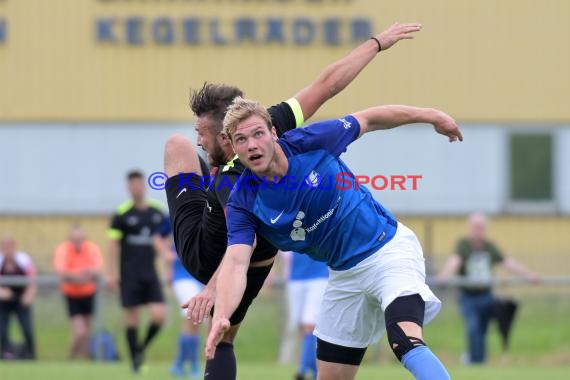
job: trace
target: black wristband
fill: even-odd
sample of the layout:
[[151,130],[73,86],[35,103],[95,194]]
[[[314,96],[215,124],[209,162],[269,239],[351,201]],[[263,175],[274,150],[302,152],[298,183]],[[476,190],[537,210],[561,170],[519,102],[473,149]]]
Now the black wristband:
[[378,52],[381,52],[382,51],[382,47],[380,42],[376,37],[373,36],[369,38],[373,40],[377,43],[378,47]]

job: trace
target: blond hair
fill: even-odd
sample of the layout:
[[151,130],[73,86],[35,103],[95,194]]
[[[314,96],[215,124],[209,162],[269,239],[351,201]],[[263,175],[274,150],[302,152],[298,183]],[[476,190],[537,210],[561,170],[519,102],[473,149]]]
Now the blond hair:
[[228,108],[223,121],[223,131],[233,142],[233,136],[238,124],[252,116],[259,116],[264,120],[269,129],[271,129],[272,124],[269,112],[258,102],[240,97],[236,97]]

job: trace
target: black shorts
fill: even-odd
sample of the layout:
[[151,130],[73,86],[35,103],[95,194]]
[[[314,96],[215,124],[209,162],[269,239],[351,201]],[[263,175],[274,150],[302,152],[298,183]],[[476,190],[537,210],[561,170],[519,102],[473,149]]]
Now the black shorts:
[[[240,324],[244,319],[249,307],[257,296],[264,285],[265,281],[271,270],[273,264],[261,267],[249,267],[247,274],[247,285],[244,294],[240,303],[230,319],[230,324],[233,326]],[[214,310],[212,308],[211,313],[213,317]]]
[[85,316],[92,316],[94,311],[94,302],[95,296],[93,295],[82,297],[75,297],[65,296],[67,304],[67,308],[69,317],[73,317],[78,315]]
[[164,303],[164,298],[160,281],[156,275],[154,276],[150,276],[146,278],[136,278],[122,277],[120,283],[121,304],[124,308],[128,308],[151,303]]

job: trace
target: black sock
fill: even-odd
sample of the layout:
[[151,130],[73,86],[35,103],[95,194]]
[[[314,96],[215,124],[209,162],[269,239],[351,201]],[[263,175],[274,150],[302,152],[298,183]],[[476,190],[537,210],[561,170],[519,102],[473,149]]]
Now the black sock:
[[143,352],[159,331],[161,328],[161,324],[151,323],[148,328],[146,337],[145,338],[144,342],[141,348]]
[[128,344],[128,346],[131,358],[132,359],[134,358],[138,350],[137,333],[137,328],[135,327],[127,327],[126,330],[126,336]]
[[237,371],[236,368],[236,358],[234,352],[234,348],[233,344],[225,342],[220,342],[216,349],[214,359],[206,361],[204,380],[236,380]]

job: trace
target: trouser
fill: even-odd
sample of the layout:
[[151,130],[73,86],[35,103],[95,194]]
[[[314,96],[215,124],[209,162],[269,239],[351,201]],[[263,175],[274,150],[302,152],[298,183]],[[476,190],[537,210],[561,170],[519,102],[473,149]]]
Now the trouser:
[[19,322],[24,337],[25,349],[25,356],[28,358],[35,358],[35,347],[33,335],[32,318],[31,307],[21,305],[20,300],[14,301],[0,302],[0,353],[4,354],[8,350],[10,349],[9,332],[9,324],[11,315],[14,314]]
[[493,296],[491,292],[473,293],[462,291],[460,295],[460,307],[465,325],[469,351],[469,358],[471,363],[483,363],[486,358],[486,333],[492,316]]

